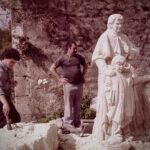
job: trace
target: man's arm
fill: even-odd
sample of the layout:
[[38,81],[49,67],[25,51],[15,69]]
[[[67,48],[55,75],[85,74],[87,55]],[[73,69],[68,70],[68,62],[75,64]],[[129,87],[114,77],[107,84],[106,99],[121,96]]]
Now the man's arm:
[[60,78],[60,77],[56,70],[56,68],[55,64],[52,64],[50,68],[50,70],[52,73],[57,79],[58,81]]
[[5,80],[3,78],[5,75],[4,71],[1,67],[0,70],[0,101],[3,105],[3,112],[6,117],[9,113],[10,109],[9,105],[5,96],[5,93],[2,87],[5,86],[2,84],[5,84],[1,81]]
[[83,76],[84,78],[87,71],[88,65],[85,63],[83,66],[83,70],[82,74],[83,72]]
[[10,108],[5,96],[4,95],[0,95],[0,101],[3,105],[3,112],[5,116],[8,116],[10,109]]
[[57,71],[56,68],[55,64],[53,63],[50,68],[50,70],[52,73],[57,79],[57,80],[63,84],[67,83],[67,79],[60,76]]

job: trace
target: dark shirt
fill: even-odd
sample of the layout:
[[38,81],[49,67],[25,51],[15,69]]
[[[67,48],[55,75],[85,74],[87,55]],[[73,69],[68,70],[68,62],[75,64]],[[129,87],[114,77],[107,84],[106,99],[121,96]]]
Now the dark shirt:
[[77,54],[71,56],[65,55],[64,55],[57,59],[54,64],[55,64],[56,68],[59,67],[61,67],[63,72],[63,77],[68,79],[68,82],[74,84],[79,84],[84,82],[82,71],[81,69],[81,65],[84,66],[85,64],[85,60],[81,55]]

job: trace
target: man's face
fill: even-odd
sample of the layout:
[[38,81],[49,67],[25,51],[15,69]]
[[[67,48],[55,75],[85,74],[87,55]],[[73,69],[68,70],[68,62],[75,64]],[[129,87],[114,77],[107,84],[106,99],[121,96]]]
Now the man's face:
[[12,69],[13,69],[17,61],[13,59],[5,59],[5,64],[7,68]]
[[116,32],[116,33],[120,33],[122,31],[123,21],[122,19],[116,19],[112,26],[112,30]]
[[77,53],[77,47],[73,42],[71,46],[68,50],[68,52],[71,54],[69,55],[73,55]]

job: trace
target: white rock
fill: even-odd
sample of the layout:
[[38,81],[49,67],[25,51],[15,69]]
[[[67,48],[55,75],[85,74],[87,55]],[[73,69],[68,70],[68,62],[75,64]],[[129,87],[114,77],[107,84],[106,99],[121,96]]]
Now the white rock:
[[58,129],[56,125],[51,123],[42,123],[38,124],[32,123],[19,123],[18,122],[17,127],[13,126],[13,130],[7,130],[6,126],[2,129],[0,129],[0,150],[57,150],[58,144],[58,138],[57,133]]

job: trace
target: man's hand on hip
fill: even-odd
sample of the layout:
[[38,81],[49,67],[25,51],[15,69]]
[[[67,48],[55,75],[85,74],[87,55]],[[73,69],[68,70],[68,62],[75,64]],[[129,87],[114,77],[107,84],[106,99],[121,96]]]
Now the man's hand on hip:
[[59,79],[59,83],[60,81],[63,85],[67,83],[68,81],[68,79],[67,78],[63,78],[63,77]]

